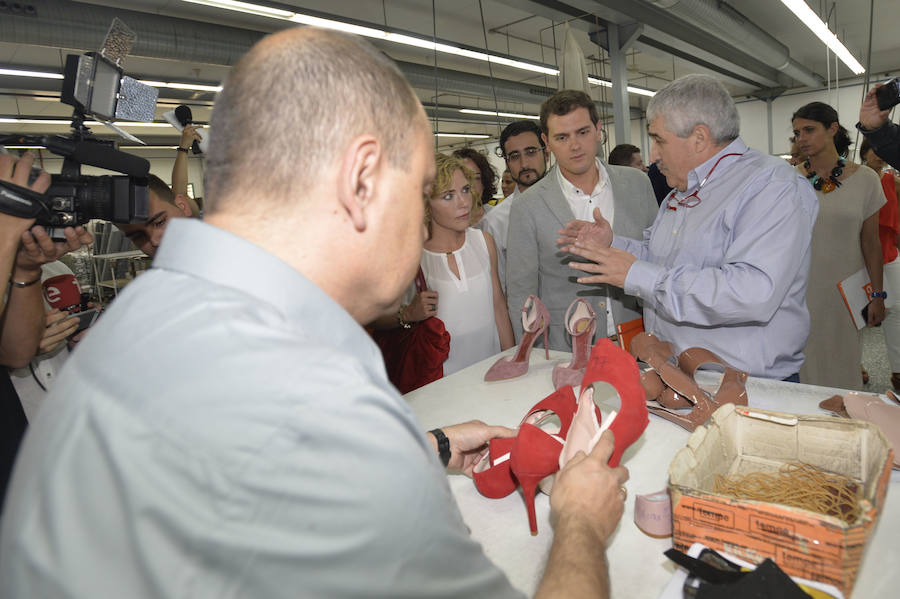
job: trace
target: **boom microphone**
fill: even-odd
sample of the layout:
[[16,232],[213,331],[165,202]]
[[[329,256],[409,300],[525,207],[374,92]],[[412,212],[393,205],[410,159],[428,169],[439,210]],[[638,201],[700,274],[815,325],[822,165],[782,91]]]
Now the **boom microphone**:
[[116,150],[116,149],[88,142],[75,142],[74,149],[70,155],[74,160],[80,163],[116,171],[137,178],[145,178],[149,175],[150,164],[146,159]]

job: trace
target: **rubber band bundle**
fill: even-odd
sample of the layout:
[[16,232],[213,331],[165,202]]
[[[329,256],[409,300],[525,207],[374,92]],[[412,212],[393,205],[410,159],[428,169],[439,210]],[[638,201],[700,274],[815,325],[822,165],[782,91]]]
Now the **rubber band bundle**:
[[727,477],[720,475],[715,475],[714,492],[736,498],[768,502],[804,509],[839,518],[850,525],[859,518],[861,511],[859,506],[862,490],[859,484],[850,477],[829,473],[808,464],[794,462],[783,465],[777,473],[750,473],[745,475],[735,474]]

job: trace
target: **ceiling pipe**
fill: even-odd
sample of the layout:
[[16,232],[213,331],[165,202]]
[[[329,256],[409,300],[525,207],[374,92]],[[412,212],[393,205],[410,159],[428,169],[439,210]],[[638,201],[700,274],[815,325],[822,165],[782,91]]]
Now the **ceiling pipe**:
[[[699,26],[720,39],[730,43],[740,50],[753,56],[802,84],[816,89],[824,84],[822,78],[790,57],[789,49],[768,33],[763,30],[730,5],[720,0],[649,0],[649,3],[670,13],[675,17]],[[640,0],[632,0],[639,4]]]

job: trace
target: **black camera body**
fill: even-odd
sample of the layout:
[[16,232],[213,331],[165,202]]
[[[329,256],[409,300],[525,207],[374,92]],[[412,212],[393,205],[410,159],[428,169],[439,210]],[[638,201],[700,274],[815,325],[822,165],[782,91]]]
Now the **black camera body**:
[[63,175],[53,175],[50,188],[45,192],[43,201],[48,203],[46,210],[36,217],[36,224],[48,227],[61,227],[82,225],[93,219],[97,219],[120,223],[143,222],[149,218],[149,196],[146,181],[125,175],[93,176],[78,175],[70,178]]

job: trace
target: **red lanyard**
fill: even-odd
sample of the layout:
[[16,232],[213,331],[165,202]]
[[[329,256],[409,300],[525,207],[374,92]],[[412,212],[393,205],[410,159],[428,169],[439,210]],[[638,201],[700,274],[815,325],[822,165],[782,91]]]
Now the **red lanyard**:
[[718,165],[724,158],[732,156],[742,156],[744,153],[729,153],[720,157],[709,172],[699,184],[696,190],[689,195],[679,200],[675,200],[674,196],[677,190],[674,188],[666,198],[667,208],[670,210],[676,210],[678,206],[689,208],[695,207],[701,203],[701,198],[697,195],[700,190],[707,182]]

